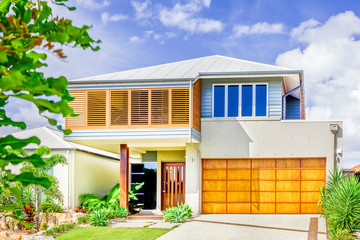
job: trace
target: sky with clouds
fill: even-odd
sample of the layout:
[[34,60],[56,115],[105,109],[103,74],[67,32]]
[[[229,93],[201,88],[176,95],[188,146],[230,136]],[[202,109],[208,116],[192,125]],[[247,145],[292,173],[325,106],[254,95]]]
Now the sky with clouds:
[[[70,0],[69,4],[77,7],[77,11],[69,12],[61,7],[55,7],[54,13],[72,19],[76,25],[85,24],[94,26],[90,31],[93,38],[102,40],[101,50],[96,53],[79,49],[64,48],[68,57],[65,61],[49,56],[49,67],[42,70],[49,76],[65,75],[69,79],[73,79],[176,61],[216,54],[304,70],[307,119],[335,119],[344,120],[344,167],[349,167],[360,163],[360,7],[358,0],[300,0],[296,1],[274,0],[174,0],[167,1],[152,0]],[[46,124],[46,120],[35,116],[35,108],[18,100],[10,102],[8,108],[15,120],[22,120],[26,115],[30,128]],[[7,133],[16,130],[11,128],[2,128],[0,133]]]

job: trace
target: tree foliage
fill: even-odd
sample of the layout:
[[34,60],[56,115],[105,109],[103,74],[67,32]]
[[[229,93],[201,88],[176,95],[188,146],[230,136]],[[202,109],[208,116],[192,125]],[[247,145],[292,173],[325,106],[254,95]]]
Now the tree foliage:
[[[45,76],[40,68],[48,66],[46,60],[49,53],[61,59],[67,58],[62,46],[77,47],[97,51],[99,41],[93,40],[89,35],[88,31],[92,26],[74,26],[71,20],[53,15],[53,7],[57,5],[72,11],[76,8],[66,6],[67,0],[38,1],[24,0],[0,0],[0,126],[12,126],[26,129],[26,123],[15,121],[8,115],[5,108],[11,98],[21,99],[31,102],[38,108],[39,114],[47,118],[50,124],[56,126],[66,134],[70,135],[71,131],[62,129],[55,119],[44,115],[48,113],[60,114],[64,117],[69,116],[76,116],[73,109],[68,106],[68,102],[73,100],[67,89],[68,82],[65,76],[53,77]],[[40,141],[36,136],[25,139],[18,139],[10,135],[0,138],[0,169],[3,173],[1,181],[6,183],[0,186],[0,193],[7,188],[11,190],[10,182],[20,181],[24,186],[31,184],[36,184],[48,189],[52,185],[47,177],[37,177],[32,173],[26,172],[16,175],[5,169],[10,163],[16,165],[28,162],[36,168],[46,165],[40,154],[35,153],[29,156],[24,156],[16,153],[31,143],[39,145]],[[14,196],[18,196],[18,192],[13,192]]]

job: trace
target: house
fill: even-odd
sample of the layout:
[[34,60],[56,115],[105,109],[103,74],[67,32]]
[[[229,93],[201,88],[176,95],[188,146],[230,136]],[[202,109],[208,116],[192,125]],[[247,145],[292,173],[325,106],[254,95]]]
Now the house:
[[[70,104],[80,116],[66,119],[66,127],[74,131],[64,138],[71,142],[111,152],[120,155],[120,205],[128,208],[128,188],[142,182],[146,183],[138,195],[143,208],[162,210],[185,202],[191,206],[195,214],[204,213],[318,213],[319,188],[324,186],[328,170],[341,165],[342,157],[342,121],[305,121],[304,76],[302,71],[215,55],[143,68],[84,78],[70,81],[69,92],[76,98]],[[103,177],[107,178],[108,172],[104,170]]]
[[[32,129],[18,132],[12,134],[14,137],[23,139],[34,136],[38,137],[43,145],[48,146],[51,150],[51,154],[63,154],[67,159],[69,165],[56,165],[51,172],[59,181],[59,187],[64,197],[64,208],[73,208],[80,205],[78,198],[81,193],[94,193],[98,195],[106,195],[112,187],[118,182],[119,176],[118,166],[119,164],[119,155],[90,147],[68,142],[63,139],[63,132],[45,127],[41,127]],[[29,144],[24,149],[31,153],[39,146],[35,144]],[[19,173],[21,166],[19,165],[9,167],[15,173]],[[103,172],[106,172],[106,178],[103,177]]]

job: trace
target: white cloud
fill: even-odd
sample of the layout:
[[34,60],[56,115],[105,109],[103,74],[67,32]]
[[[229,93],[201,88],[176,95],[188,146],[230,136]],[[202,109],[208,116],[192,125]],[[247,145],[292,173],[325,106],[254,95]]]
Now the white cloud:
[[131,0],[131,4],[133,7],[135,11],[135,16],[137,20],[141,20],[150,18],[152,16],[151,5],[151,0],[139,1]]
[[102,22],[105,24],[109,22],[116,22],[128,19],[129,18],[125,15],[121,14],[112,14],[112,15],[108,12],[103,12],[101,16]]
[[85,8],[93,10],[104,8],[110,6],[110,1],[108,0],[96,1],[98,0],[76,0],[77,5],[82,7]]
[[143,42],[145,40],[143,39],[142,39],[138,36],[133,36],[129,38],[129,41],[135,43]]
[[359,109],[360,103],[360,85],[359,81],[360,71],[360,41],[356,40],[360,33],[360,18],[353,13],[349,11],[330,17],[323,25],[312,19],[302,23],[296,28],[292,29],[291,35],[297,42],[305,44],[304,49],[297,48],[283,53],[278,56],[276,62],[279,65],[296,69],[303,69],[305,76],[307,115],[307,119],[337,119],[344,120],[344,166],[349,167],[359,162],[360,158],[359,144],[360,140],[359,131],[360,133],[360,113]]
[[224,29],[224,25],[221,21],[212,19],[204,18],[197,17],[196,14],[201,11],[204,6],[209,8],[211,1],[209,0],[202,0],[204,1],[196,0],[192,0],[186,4],[182,4],[178,3],[172,8],[162,7],[159,14],[159,18],[163,25],[170,27],[176,27],[188,31],[192,33],[199,33],[220,32]]
[[276,23],[272,24],[265,22],[260,22],[253,25],[237,25],[233,27],[233,33],[232,38],[237,38],[241,37],[245,35],[264,34],[280,34],[284,33],[285,26],[281,23]]

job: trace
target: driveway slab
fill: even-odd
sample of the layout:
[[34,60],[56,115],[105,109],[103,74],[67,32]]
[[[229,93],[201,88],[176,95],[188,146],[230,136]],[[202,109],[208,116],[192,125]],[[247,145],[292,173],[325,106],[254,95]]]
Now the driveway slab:
[[[188,239],[186,240],[215,239],[229,240],[236,239],[263,240],[279,240],[283,239],[290,240],[307,240],[310,221],[310,217],[319,217],[319,232],[325,233],[326,228],[324,220],[318,215],[262,215],[230,214],[211,214],[207,215],[201,215],[175,229],[159,238],[161,240],[167,240]],[[326,240],[326,235],[321,233],[317,235],[319,240]]]

